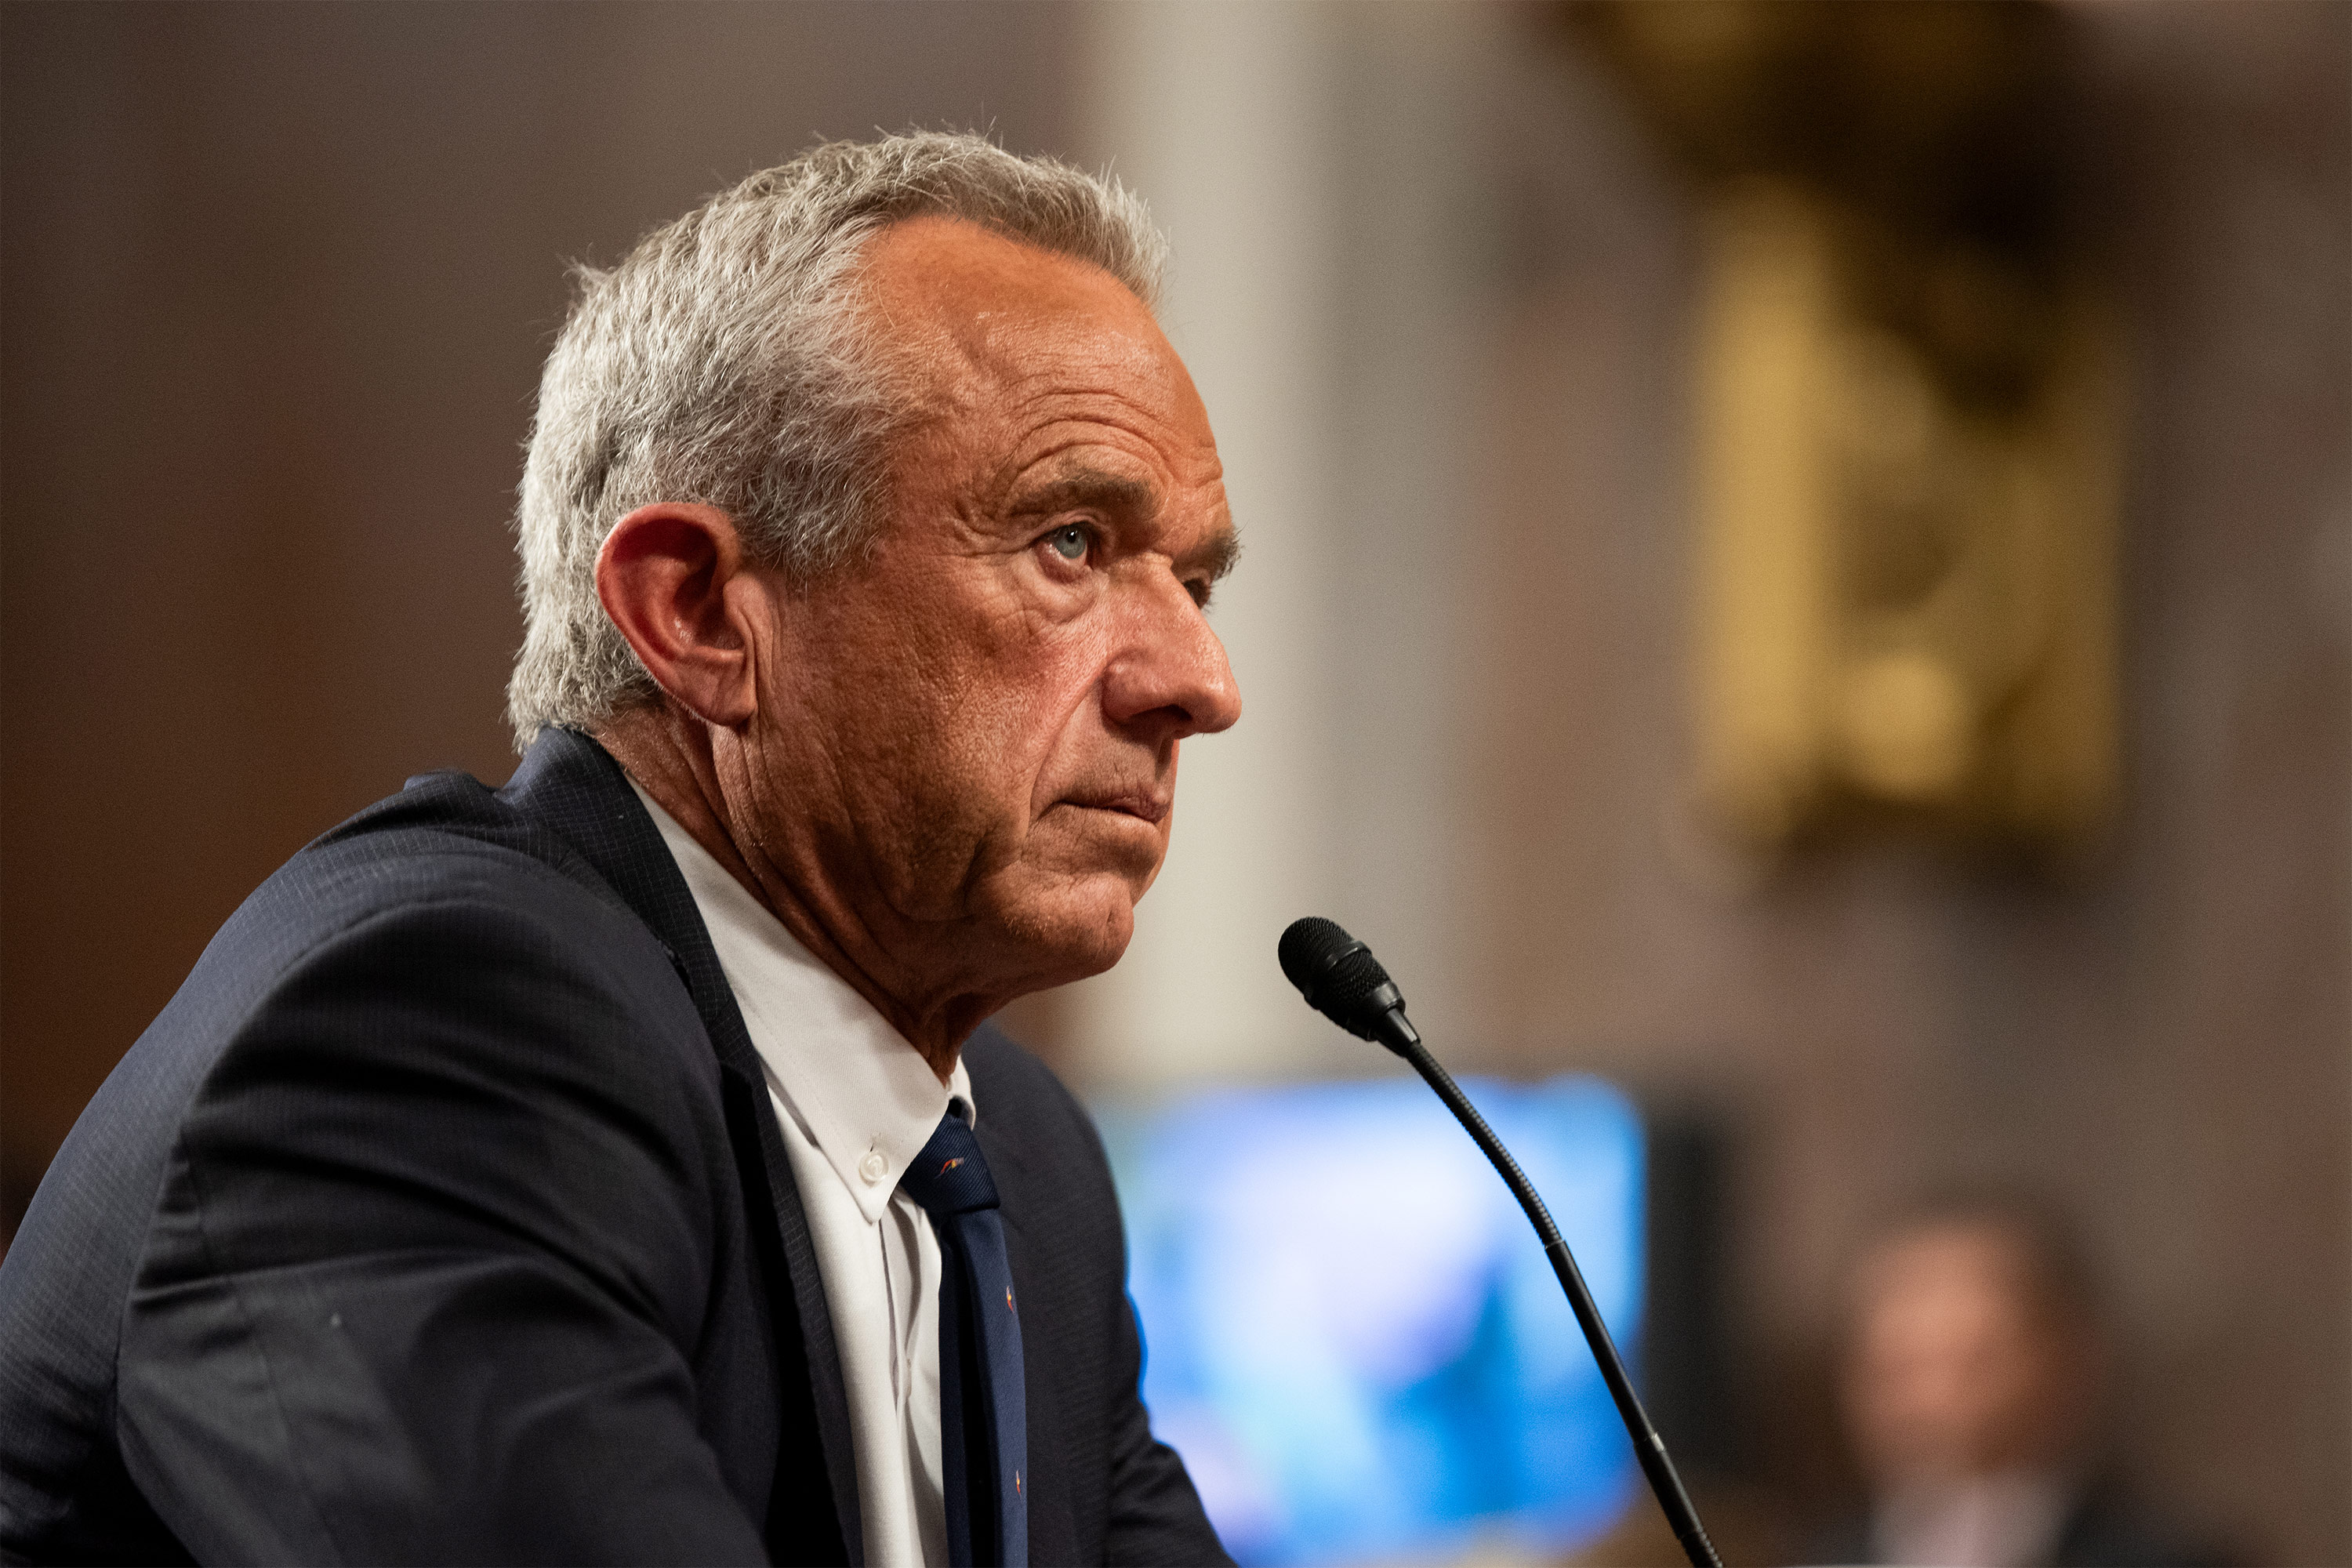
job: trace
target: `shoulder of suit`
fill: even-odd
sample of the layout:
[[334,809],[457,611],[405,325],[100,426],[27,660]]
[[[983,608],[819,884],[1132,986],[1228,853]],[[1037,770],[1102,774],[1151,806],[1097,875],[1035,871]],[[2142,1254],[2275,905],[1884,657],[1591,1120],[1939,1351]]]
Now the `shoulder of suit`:
[[966,1043],[962,1056],[971,1080],[983,1143],[1016,1150],[1025,1162],[1070,1172],[1081,1167],[1108,1182],[1108,1164],[1098,1132],[1084,1106],[1046,1064],[992,1024],[985,1024]]
[[502,888],[538,904],[583,897],[625,915],[628,907],[579,852],[558,833],[467,773],[449,770],[413,777],[400,793],[369,806],[307,845],[270,879],[311,889],[334,888],[394,901],[462,887],[497,902]]
[[566,842],[467,776],[430,774],[313,840],[261,884],[224,924],[189,979],[198,992],[226,982],[233,992],[255,1000],[291,966],[364,931],[411,924],[437,909],[470,908],[517,931],[528,926],[562,935],[565,946],[600,948],[608,955],[640,942],[667,973],[666,951],[640,920]]
[[1049,1109],[1084,1114],[1074,1096],[1045,1063],[992,1023],[983,1023],[966,1042],[961,1053],[984,1119],[999,1100],[1027,1109]]

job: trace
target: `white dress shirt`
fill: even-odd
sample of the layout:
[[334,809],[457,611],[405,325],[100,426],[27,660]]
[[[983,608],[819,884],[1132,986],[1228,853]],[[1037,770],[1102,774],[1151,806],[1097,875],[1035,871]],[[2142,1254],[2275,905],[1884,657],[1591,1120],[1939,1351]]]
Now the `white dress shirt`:
[[896,1186],[956,1099],[969,1120],[972,1095],[961,1062],[944,1086],[920,1054],[856,990],[819,961],[641,788],[642,799],[685,878],[761,1059],[819,1263],[849,1408],[866,1562],[893,1568],[944,1568],[948,1562],[941,1475],[937,1299],[942,1267],[938,1241],[923,1211]]
[[1874,1510],[1873,1542],[1878,1563],[1950,1568],[2021,1568],[2045,1560],[2056,1547],[2074,1489],[2063,1475],[2040,1469],[2018,1469],[1977,1476],[1942,1485],[1904,1489],[1883,1500]]

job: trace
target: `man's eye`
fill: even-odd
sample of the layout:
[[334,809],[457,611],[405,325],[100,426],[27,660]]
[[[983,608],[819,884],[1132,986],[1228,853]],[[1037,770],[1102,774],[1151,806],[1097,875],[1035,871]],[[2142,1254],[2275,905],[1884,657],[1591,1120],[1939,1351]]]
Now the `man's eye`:
[[1049,542],[1055,552],[1064,559],[1074,563],[1083,560],[1088,552],[1091,541],[1088,531],[1081,526],[1072,525],[1057,530],[1049,536]]

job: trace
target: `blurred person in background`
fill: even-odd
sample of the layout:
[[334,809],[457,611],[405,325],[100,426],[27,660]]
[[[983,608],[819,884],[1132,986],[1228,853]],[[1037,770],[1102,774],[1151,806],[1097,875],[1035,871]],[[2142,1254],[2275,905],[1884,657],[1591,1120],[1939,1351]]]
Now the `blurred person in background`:
[[2070,1228],[2042,1205],[2007,1194],[1953,1195],[1923,1206],[1887,1229],[1868,1248],[1853,1274],[1839,1390],[1846,1426],[1869,1490],[1868,1507],[1821,1538],[1809,1560],[1826,1563],[1941,1565],[1945,1568],[2186,1568],[2226,1560],[2192,1543],[2137,1507],[2100,1471],[2095,1435],[2105,1375],[2106,1337],[2093,1281]]
[[1179,742],[1233,723],[1240,699],[1204,605],[1235,549],[1207,415],[1152,314],[1164,242],[1118,186],[964,135],[822,145],[652,233],[614,269],[587,273],[543,377],[518,518],[527,628],[509,697],[523,763],[504,789],[433,773],[308,846],[239,909],[79,1119],[0,1268],[0,1561],[998,1563],[1224,1561],[1180,1459],[1150,1432],[1117,1206],[1099,1138],[1053,1073],[984,1022],[1013,997],[1111,966],[1167,849]]

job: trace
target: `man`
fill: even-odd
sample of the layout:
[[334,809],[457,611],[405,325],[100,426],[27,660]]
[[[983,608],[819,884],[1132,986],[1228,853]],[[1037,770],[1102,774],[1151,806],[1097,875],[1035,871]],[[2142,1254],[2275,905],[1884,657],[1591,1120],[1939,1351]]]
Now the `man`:
[[1882,1236],[1856,1269],[1842,1388],[1848,1425],[1873,1493],[1871,1510],[1821,1542],[1813,1561],[2003,1568],[2074,1564],[2154,1568],[2218,1560],[2154,1526],[2086,1468],[2103,1354],[2089,1274],[2064,1227],[2037,1205],[2000,1194],[1961,1195],[1927,1205]]
[[428,776],[305,848],[230,921],[61,1150],[0,1274],[0,1547],[13,1559],[972,1563],[1222,1561],[1181,1462],[1150,1436],[1113,1194],[1091,1126],[1050,1073],[984,1024],[1009,999],[1114,963],[1167,847],[1179,742],[1236,720],[1239,696],[1203,607],[1235,549],[1206,415],[1150,313],[1161,245],[1131,197],[1068,169],[957,136],[820,147],[653,234],[611,273],[588,274],[544,376],[519,515],[528,631],[509,695],[524,763],[496,794],[459,775]]

